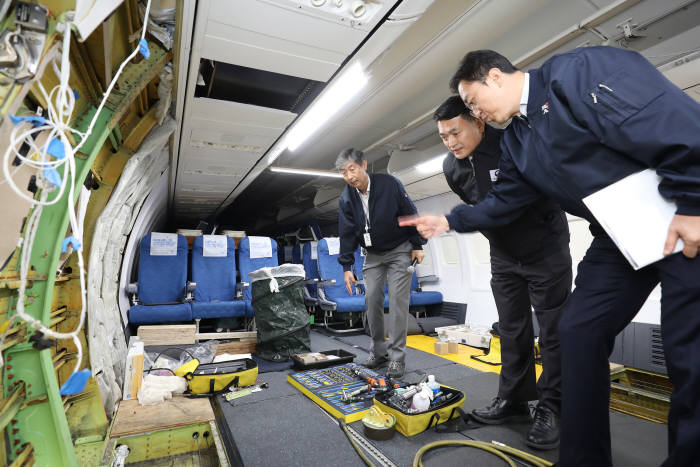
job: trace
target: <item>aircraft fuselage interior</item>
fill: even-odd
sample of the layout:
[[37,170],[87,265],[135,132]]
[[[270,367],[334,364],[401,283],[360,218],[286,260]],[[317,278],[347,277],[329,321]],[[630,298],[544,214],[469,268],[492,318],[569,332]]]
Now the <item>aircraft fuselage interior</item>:
[[[700,0],[0,0],[0,137],[4,171],[0,180],[0,466],[246,465],[247,466],[431,466],[554,465],[572,445],[570,438],[559,444],[559,408],[543,415],[552,337],[534,298],[536,283],[523,286],[524,310],[516,333],[505,312],[503,274],[493,274],[498,258],[487,229],[458,233],[453,227],[424,239],[415,227],[398,227],[399,217],[414,214],[442,219],[466,202],[449,179],[447,159],[471,163],[471,177],[477,177],[479,155],[460,156],[435,114],[453,94],[485,136],[510,137],[512,121],[486,121],[483,101],[470,102],[463,90],[449,87],[461,61],[470,50],[495,50],[524,73],[577,48],[636,52],[680,91],[700,103]],[[670,375],[662,340],[662,288],[656,284],[629,323],[618,329],[612,349],[586,349],[591,354],[609,353],[610,462],[617,466],[653,466],[664,462],[676,441],[667,439],[674,375]],[[572,263],[558,275],[574,281],[564,289],[567,298],[578,284],[579,265],[594,240],[588,219],[560,210]],[[532,393],[514,409],[505,395],[516,341]],[[374,222],[403,239],[384,249]],[[580,96],[602,106],[606,86]],[[622,83],[646,83],[649,76],[625,73]],[[477,83],[496,95],[500,76]],[[510,276],[523,277],[527,262],[514,261]],[[536,424],[548,424],[544,442],[532,435]],[[529,234],[511,231],[512,244],[525,243]],[[483,415],[482,409],[513,411],[509,416]],[[364,159],[338,158],[350,147]],[[499,183],[497,159],[488,185]],[[623,155],[625,149],[608,140],[603,143]],[[347,226],[348,219],[362,216],[362,225]],[[551,180],[557,186],[577,181]]]

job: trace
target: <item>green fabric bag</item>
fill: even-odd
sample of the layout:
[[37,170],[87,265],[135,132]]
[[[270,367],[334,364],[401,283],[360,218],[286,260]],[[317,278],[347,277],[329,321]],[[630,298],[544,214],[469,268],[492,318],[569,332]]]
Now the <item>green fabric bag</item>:
[[295,264],[285,264],[277,267],[259,269],[250,273],[252,292],[252,305],[254,309],[258,338],[256,349],[256,354],[264,359],[279,362],[290,360],[292,355],[311,351],[310,340],[310,324],[309,315],[304,304],[303,291],[305,276],[303,266]]

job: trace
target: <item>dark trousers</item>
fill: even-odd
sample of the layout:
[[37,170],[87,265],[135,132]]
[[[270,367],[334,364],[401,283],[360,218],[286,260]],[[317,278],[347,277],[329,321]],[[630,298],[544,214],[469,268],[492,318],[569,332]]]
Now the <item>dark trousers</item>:
[[[571,292],[572,278],[572,266],[570,252],[566,249],[537,262],[524,265],[493,256],[491,260],[492,277],[491,285],[499,317],[502,366],[499,385],[499,398],[515,401],[527,401],[536,399],[556,413],[560,413],[561,393],[561,372],[558,324]],[[534,338],[532,316],[533,307],[540,327],[539,339],[544,371],[536,384],[535,364],[533,344]]]
[[613,349],[615,336],[631,321],[659,281],[662,288],[661,313],[661,330],[668,373],[674,387],[668,424],[669,456],[663,466],[697,466],[700,458],[700,297],[700,257],[691,260],[677,253],[635,272],[606,234],[594,232],[594,240],[578,268],[575,289],[560,324],[562,359],[562,408],[560,466],[612,466],[608,405],[610,384],[608,358]]

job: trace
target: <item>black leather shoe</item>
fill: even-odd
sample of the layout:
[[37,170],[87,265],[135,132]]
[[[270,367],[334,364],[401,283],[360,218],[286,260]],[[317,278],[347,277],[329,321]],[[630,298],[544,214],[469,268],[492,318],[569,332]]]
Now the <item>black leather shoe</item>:
[[527,402],[512,402],[496,396],[491,404],[485,407],[473,410],[472,413],[473,418],[480,422],[494,425],[512,422],[528,422],[532,420]]
[[372,353],[371,352],[367,360],[364,365],[366,367],[370,369],[373,369],[378,367],[387,362],[388,362],[388,357],[386,356],[377,356]]
[[554,449],[558,447],[560,435],[559,428],[559,417],[552,410],[541,404],[536,407],[534,418],[534,422],[527,436],[526,443],[530,447],[543,450]]

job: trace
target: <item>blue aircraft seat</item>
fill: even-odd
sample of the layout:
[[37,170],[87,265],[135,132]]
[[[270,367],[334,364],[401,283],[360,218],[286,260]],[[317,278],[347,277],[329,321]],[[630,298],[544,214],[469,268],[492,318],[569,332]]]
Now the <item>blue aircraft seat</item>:
[[415,271],[414,270],[412,277],[410,289],[411,290],[409,306],[425,306],[439,304],[443,302],[443,297],[441,293],[437,291],[422,291]]
[[133,294],[131,307],[128,313],[130,323],[137,325],[146,324],[179,322],[192,320],[192,311],[190,303],[186,301],[188,254],[188,248],[187,241],[184,236],[177,234],[167,234],[152,232],[143,237],[140,244],[140,254],[138,272],[138,282],[127,287],[127,292]]
[[[311,242],[307,242],[303,244],[302,251],[303,264],[305,271],[307,280],[319,279],[318,266],[318,258],[317,253],[318,241],[313,241]],[[316,284],[308,284],[307,287],[311,296],[315,298],[317,295],[317,288]]]
[[303,264],[302,254],[301,250],[301,246],[300,244],[296,244],[292,246],[292,258],[291,262],[294,264]]
[[196,284],[192,306],[193,319],[245,317],[247,308],[245,300],[236,300],[237,292],[235,254],[235,239],[224,235],[206,235],[195,238],[192,250],[192,279]]
[[[319,295],[321,299],[332,302],[336,305],[334,311],[341,312],[365,312],[365,296],[362,294],[357,294],[349,295],[344,284],[344,274],[342,266],[338,262],[338,255],[339,257],[337,238],[326,238],[320,240],[318,244],[318,266],[321,282],[320,284]],[[331,285],[328,281],[335,280],[335,284]],[[331,243],[331,253],[329,253],[329,243]]]
[[[239,244],[238,255],[238,264],[241,281],[250,284],[249,273],[258,269],[265,267],[273,267],[278,266],[277,245],[276,241],[268,237],[249,236],[242,238]],[[252,291],[251,287],[243,288],[243,297],[246,303],[246,316],[253,317],[252,296]]]

